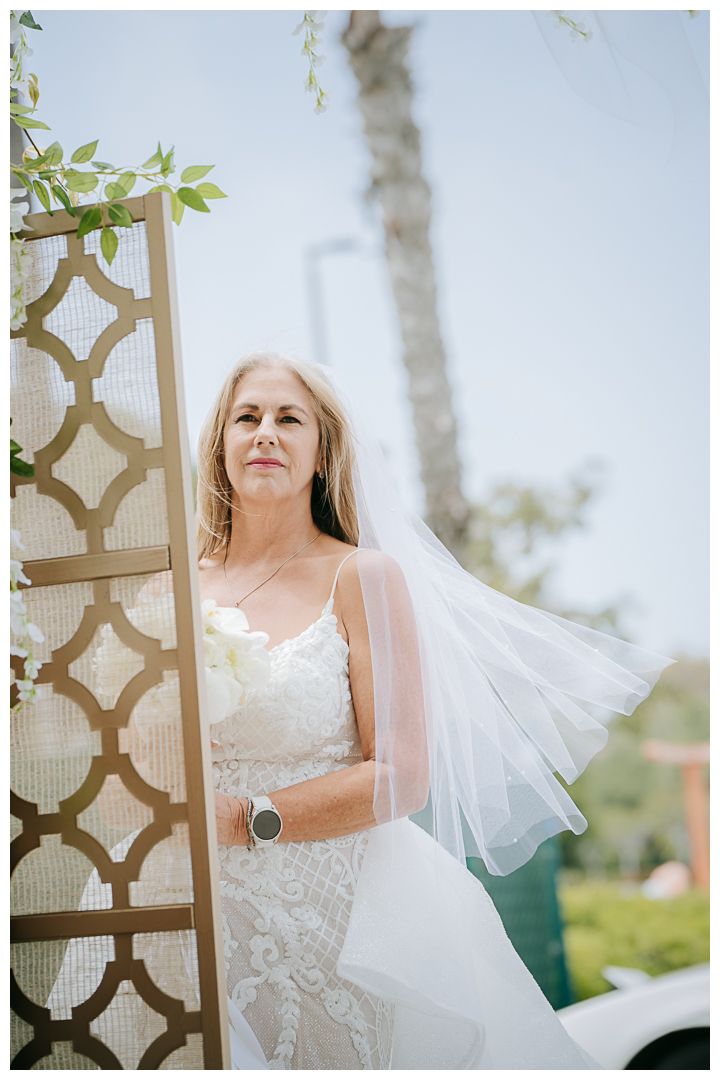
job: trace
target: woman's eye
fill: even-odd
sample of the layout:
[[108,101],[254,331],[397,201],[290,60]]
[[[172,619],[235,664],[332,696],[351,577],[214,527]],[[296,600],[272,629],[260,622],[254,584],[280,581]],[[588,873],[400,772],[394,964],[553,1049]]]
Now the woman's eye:
[[281,419],[285,421],[293,423],[299,423],[299,422],[298,418],[291,416],[286,416]]
[[236,418],[236,423],[242,422],[255,421],[256,417],[251,414],[244,414]]

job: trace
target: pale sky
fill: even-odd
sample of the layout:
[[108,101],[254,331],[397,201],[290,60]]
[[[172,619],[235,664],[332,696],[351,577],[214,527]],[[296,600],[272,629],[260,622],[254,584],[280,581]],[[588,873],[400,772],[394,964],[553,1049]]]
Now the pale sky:
[[[499,479],[558,487],[589,460],[605,464],[601,491],[587,514],[588,526],[546,552],[559,563],[552,591],[567,606],[595,608],[627,597],[623,624],[636,643],[675,656],[708,654],[708,156],[703,109],[690,137],[673,149],[671,135],[613,118],[584,101],[567,83],[529,11],[386,11],[387,22],[416,26],[410,55],[425,169],[434,197],[433,237],[442,324],[459,422],[466,494],[477,500]],[[332,92],[329,112],[317,117],[303,88],[306,66],[293,30],[302,13],[291,11],[32,11],[44,32],[29,34],[42,93],[39,114],[68,152],[100,136],[99,159],[133,164],[174,143],[178,165],[216,164],[209,178],[229,194],[206,215],[188,212],[175,234],[188,421],[192,445],[223,375],[240,354],[260,345],[315,356],[303,261],[308,246],[337,238],[356,238],[360,249],[322,260],[329,359],[369,414],[401,491],[416,510],[422,503],[397,323],[382,255],[377,209],[365,205],[368,165],[352,75],[339,40],[348,12],[329,13],[320,83]],[[678,12],[678,33],[687,37],[705,86],[709,78],[709,14],[693,20]]]

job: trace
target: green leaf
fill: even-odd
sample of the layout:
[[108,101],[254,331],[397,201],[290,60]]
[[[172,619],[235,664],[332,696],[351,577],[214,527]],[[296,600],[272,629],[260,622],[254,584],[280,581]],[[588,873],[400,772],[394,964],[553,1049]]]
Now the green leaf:
[[229,197],[224,193],[213,183],[204,183],[198,185],[195,190],[205,199],[215,199]]
[[184,213],[185,205],[178,197],[178,195],[174,193],[171,193],[172,213],[173,220],[176,225],[180,224]]
[[132,216],[125,206],[115,203],[108,206],[108,214],[112,222],[116,225],[124,227],[132,227],[133,221]]
[[23,129],[36,129],[51,130],[47,124],[29,117],[17,117],[13,117],[15,123]]
[[40,179],[47,181],[55,178],[57,174],[54,169],[49,169],[40,172],[39,175]]
[[11,115],[24,115],[32,112],[33,110],[31,106],[25,106],[15,102],[11,102],[9,107]]
[[15,475],[30,477],[35,476],[35,471],[34,466],[16,457],[11,456],[10,463],[10,472]]
[[118,237],[112,228],[104,227],[101,234],[101,249],[107,263],[110,266],[118,248]]
[[97,187],[98,181],[97,175],[91,172],[84,172],[68,171],[65,177],[65,185],[67,189],[81,193],[86,193],[92,191]]
[[195,189],[188,187],[180,187],[177,193],[178,197],[184,204],[197,211],[204,212],[210,212],[210,210],[206,205],[201,195],[199,195]]
[[92,161],[91,163],[93,167],[99,171],[107,171],[114,172],[115,170],[114,166],[110,163],[98,161]]
[[32,14],[29,10],[26,10],[20,18],[19,23],[31,29],[42,30],[42,27],[34,21]]
[[91,160],[97,147],[99,139],[94,141],[94,142],[86,144],[77,149],[73,154],[71,160],[72,163],[84,163]]
[[181,181],[185,184],[189,184],[201,179],[215,166],[192,166],[185,169],[181,175]]
[[63,149],[60,144],[56,141],[48,147],[43,156],[47,165],[53,167],[57,166],[62,162],[63,154]]
[[40,95],[36,76],[30,75],[30,80],[35,79],[35,81],[30,81],[28,84],[28,92],[34,109],[37,105]]
[[137,178],[134,171],[129,171],[124,173],[118,178],[117,185],[122,188],[126,195],[130,193],[135,184]]
[[23,173],[16,170],[12,170],[13,174],[29,191],[33,192],[33,181],[27,176]]
[[53,193],[71,215],[71,216],[75,216],[75,208],[70,201],[68,196],[64,189],[58,184],[52,186]]
[[38,180],[36,180],[33,185],[34,191],[45,210],[51,213],[50,195],[45,184]]
[[102,218],[100,207],[94,206],[87,209],[82,216],[77,232],[78,240],[101,224]]
[[160,170],[163,177],[166,177],[175,171],[174,162],[174,146],[168,153],[168,154],[163,157]]
[[148,170],[154,168],[162,163],[163,157],[160,143],[158,143],[158,150],[153,156],[143,163],[141,167]]
[[36,157],[26,157],[24,163],[25,168],[30,171],[33,171],[46,163],[47,159],[49,155],[47,151],[46,152]]
[[[10,452],[11,456],[23,451],[22,448],[14,439],[10,438]],[[11,421],[12,425],[12,419]]]
[[136,174],[133,172],[126,172],[119,177],[117,182],[108,184],[105,190],[106,194],[109,199],[116,200],[125,198],[129,193],[136,181]]
[[172,188],[167,185],[156,185],[146,193],[149,194],[159,192],[167,192],[172,195],[173,193]]

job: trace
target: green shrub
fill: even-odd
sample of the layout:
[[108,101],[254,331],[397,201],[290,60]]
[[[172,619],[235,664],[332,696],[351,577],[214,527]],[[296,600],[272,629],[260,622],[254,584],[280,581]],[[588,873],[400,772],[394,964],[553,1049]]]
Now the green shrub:
[[611,988],[600,972],[604,966],[611,965],[641,969],[653,976],[706,961],[709,957],[709,894],[695,890],[675,900],[648,900],[640,892],[620,883],[587,881],[560,886],[560,898],[565,924],[565,944],[567,960],[576,996],[579,1001],[605,992]]

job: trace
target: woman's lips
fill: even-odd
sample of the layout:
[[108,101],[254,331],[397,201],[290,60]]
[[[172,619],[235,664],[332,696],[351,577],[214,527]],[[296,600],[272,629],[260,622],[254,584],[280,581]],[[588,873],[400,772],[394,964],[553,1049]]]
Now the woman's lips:
[[264,469],[283,468],[283,464],[275,459],[256,459],[248,463],[248,466],[257,469]]

